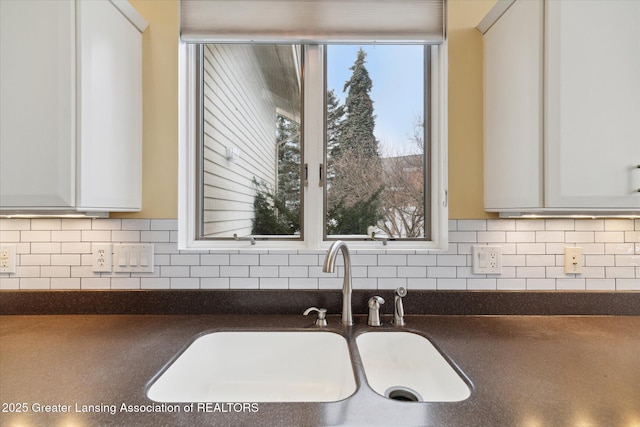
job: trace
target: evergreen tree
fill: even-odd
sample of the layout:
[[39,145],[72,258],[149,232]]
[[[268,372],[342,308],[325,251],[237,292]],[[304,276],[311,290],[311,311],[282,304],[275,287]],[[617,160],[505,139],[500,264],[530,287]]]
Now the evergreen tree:
[[334,151],[338,149],[338,144],[341,137],[345,111],[344,110],[344,106],[340,105],[340,101],[336,96],[333,89],[327,92],[327,152],[333,155],[337,155]]
[[278,160],[277,169],[278,173],[277,182],[277,189],[270,188],[263,182],[253,181],[256,188],[256,194],[254,200],[254,214],[252,234],[259,235],[293,235],[300,232],[301,216],[301,206],[300,169],[301,161],[300,138],[300,124],[279,114],[276,118],[276,139]]
[[301,161],[300,138],[300,124],[288,119],[281,115],[277,115],[276,121],[277,127],[278,165],[278,193],[281,195],[286,207],[291,210],[299,209],[300,201],[300,169]]
[[375,119],[373,102],[369,94],[373,85],[365,64],[366,52],[360,47],[354,65],[349,69],[353,72],[351,78],[345,83],[343,91],[347,93],[345,105],[346,118],[342,128],[340,150],[354,149],[368,157],[378,157],[378,142],[374,135]]
[[369,94],[373,85],[365,64],[366,52],[360,47],[353,66],[351,78],[346,82],[343,90],[347,93],[344,109],[338,106],[333,93],[328,93],[327,110],[328,133],[327,138],[329,156],[327,171],[330,184],[327,190],[327,234],[365,234],[369,226],[376,225],[381,217],[380,199],[383,187],[381,183],[382,173],[381,161],[378,151],[378,142],[374,135],[375,121],[373,102]]

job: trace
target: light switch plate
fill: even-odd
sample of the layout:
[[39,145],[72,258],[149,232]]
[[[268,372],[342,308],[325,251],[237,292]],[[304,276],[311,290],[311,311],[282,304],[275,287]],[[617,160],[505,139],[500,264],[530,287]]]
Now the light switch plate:
[[473,267],[473,274],[502,274],[501,246],[493,246],[475,245],[472,247]]
[[113,244],[113,272],[117,273],[121,272],[150,273],[154,271],[154,248],[153,244]]
[[580,247],[565,247],[564,268],[565,274],[581,274],[583,265],[582,248]]

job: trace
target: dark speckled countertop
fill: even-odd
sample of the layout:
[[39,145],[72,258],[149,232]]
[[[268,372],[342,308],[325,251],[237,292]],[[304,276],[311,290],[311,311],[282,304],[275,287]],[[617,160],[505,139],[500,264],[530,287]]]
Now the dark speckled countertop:
[[[127,413],[120,406],[155,404],[146,398],[145,389],[151,378],[197,336],[205,332],[231,328],[280,330],[306,328],[312,320],[300,315],[241,315],[233,314],[175,315],[83,315],[0,315],[0,426],[314,426],[336,425],[389,426],[640,426],[640,316],[622,316],[408,315],[406,329],[425,335],[464,373],[473,386],[471,397],[465,401],[449,403],[421,403],[393,401],[375,394],[358,368],[356,393],[343,401],[331,403],[261,403],[247,411],[237,411],[221,406],[218,412],[170,413]],[[337,315],[331,315],[328,330],[343,334],[349,339],[369,328],[364,316],[356,315],[356,325],[350,328],[339,326]],[[76,412],[76,404],[80,411],[84,405],[116,406],[115,414]],[[52,405],[49,410],[69,408],[69,413],[33,412],[39,405]],[[22,403],[26,403],[27,413],[6,412]]]

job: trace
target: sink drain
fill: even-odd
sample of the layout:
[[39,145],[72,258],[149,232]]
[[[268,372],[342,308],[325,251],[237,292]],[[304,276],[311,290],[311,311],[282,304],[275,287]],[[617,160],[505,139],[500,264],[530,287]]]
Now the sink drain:
[[387,389],[385,393],[385,396],[392,400],[412,402],[419,402],[423,400],[419,393],[407,387],[399,386],[395,386]]

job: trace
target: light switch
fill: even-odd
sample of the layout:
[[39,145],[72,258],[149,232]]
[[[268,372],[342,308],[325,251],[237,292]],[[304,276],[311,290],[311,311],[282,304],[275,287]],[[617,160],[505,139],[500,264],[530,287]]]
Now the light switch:
[[494,246],[474,245],[472,248],[472,256],[473,274],[502,274],[501,250],[501,246]]
[[133,273],[152,273],[154,269],[154,248],[153,244],[113,244],[113,250],[114,256],[117,261],[117,265],[114,265],[113,272],[118,273],[126,272]]

